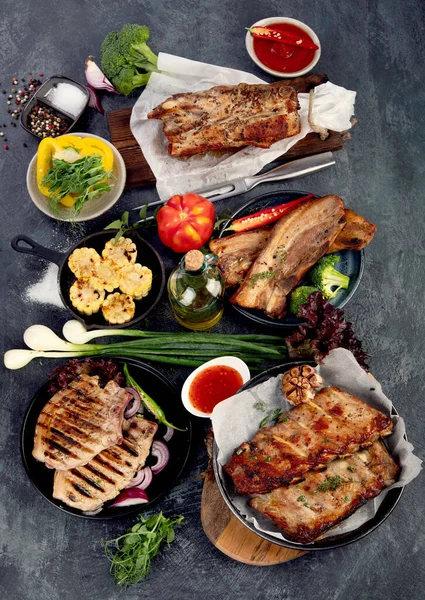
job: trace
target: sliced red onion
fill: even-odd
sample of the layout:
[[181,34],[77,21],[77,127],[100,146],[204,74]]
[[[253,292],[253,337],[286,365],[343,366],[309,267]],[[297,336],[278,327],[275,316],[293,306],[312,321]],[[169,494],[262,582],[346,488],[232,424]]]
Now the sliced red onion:
[[122,492],[120,494],[115,501],[111,506],[114,507],[122,507],[145,503],[149,502],[148,496],[145,491],[137,487],[133,487],[129,489],[126,489]]
[[94,516],[101,512],[103,509],[103,503],[101,506],[94,510],[90,511],[83,511],[83,514],[87,516]]
[[163,438],[167,443],[171,439],[174,433],[174,429],[168,426],[167,429],[166,433],[164,434]]
[[141,404],[141,399],[139,394],[135,388],[131,387],[125,387],[126,391],[131,394],[133,398],[129,402],[126,408],[124,415],[125,418],[128,419],[132,417],[139,411]]
[[89,93],[89,106],[95,109],[103,115],[104,115],[104,110],[102,106],[99,98],[96,92],[96,91],[91,85],[87,84],[86,87]]
[[130,483],[126,487],[126,489],[137,487],[140,489],[145,490],[149,486],[152,481],[153,476],[152,471],[150,467],[145,467],[138,472]]
[[151,454],[157,458],[157,463],[151,467],[153,473],[156,474],[160,473],[165,467],[169,461],[170,455],[168,448],[164,442],[157,440],[155,440],[152,445],[152,449]]
[[119,94],[112,84],[107,78],[95,62],[92,56],[89,56],[85,63],[86,65],[85,73],[87,82],[92,88],[97,89],[103,89],[109,92]]

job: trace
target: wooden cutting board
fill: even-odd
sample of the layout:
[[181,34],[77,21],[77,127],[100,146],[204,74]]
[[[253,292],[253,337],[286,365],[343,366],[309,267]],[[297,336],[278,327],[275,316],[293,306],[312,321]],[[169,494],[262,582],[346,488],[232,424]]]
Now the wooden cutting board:
[[283,563],[301,557],[305,552],[285,548],[267,541],[249,530],[233,515],[227,506],[217,486],[214,475],[205,477],[201,503],[201,521],[205,533],[213,545],[219,550],[234,560],[254,566],[269,566]]
[[[107,117],[111,141],[123,157],[127,171],[126,188],[131,188],[155,184],[156,180],[139,146],[130,129],[130,120],[132,108],[108,112]],[[329,136],[324,142],[316,133],[310,133],[296,144],[276,162],[286,162],[309,155],[340,150],[343,146],[344,134],[331,132]],[[329,80],[325,74],[312,74],[305,76],[287,80],[288,85],[296,88],[298,92],[307,92],[316,86]]]

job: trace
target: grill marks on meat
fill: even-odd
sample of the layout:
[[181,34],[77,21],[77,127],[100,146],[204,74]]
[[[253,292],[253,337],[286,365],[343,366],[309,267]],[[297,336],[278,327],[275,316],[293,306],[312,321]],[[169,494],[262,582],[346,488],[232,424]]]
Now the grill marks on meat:
[[394,482],[399,469],[381,442],[376,442],[367,449],[334,461],[322,472],[309,472],[301,483],[278,488],[267,494],[252,498],[249,503],[252,507],[272,520],[289,537],[300,543],[309,543],[350,515],[369,499],[378,496],[380,492]]
[[338,196],[329,195],[318,199],[307,201],[280,219],[273,228],[267,243],[254,262],[239,290],[232,296],[231,302],[246,308],[262,310],[270,317],[281,318],[285,313],[286,297],[307,272],[329,249],[345,223],[345,218],[343,201]]
[[74,508],[85,511],[95,510],[107,501],[117,496],[121,490],[131,482],[134,476],[144,465],[152,444],[154,436],[158,428],[157,424],[142,418],[135,417],[124,422],[123,439],[122,443],[104,450],[86,464],[66,471],[55,471],[53,497],[62,501]]
[[271,84],[249,84],[243,83],[233,86],[217,86],[201,92],[179,94],[173,95],[149,113],[148,118],[162,120],[165,134],[169,142],[168,150],[171,156],[189,156],[213,150],[227,150],[251,145],[265,148],[282,139],[293,136],[300,132],[301,128],[298,112],[298,103],[297,92],[282,81]]
[[390,418],[369,406],[361,400],[336,387],[326,387],[316,394],[313,401],[299,405],[282,415],[277,425],[260,429],[251,441],[243,443],[235,452],[225,467],[225,471],[230,475],[239,494],[245,495],[266,493],[276,488],[296,481],[311,469],[322,467],[338,457],[354,453],[360,448],[370,445],[380,437],[392,434],[392,424]]
[[122,440],[122,429],[123,413],[131,395],[113,381],[109,381],[103,389],[98,386],[98,378],[82,374],[51,398],[39,415],[35,431],[33,456],[50,468],[63,470],[77,467],[89,461],[98,453]]

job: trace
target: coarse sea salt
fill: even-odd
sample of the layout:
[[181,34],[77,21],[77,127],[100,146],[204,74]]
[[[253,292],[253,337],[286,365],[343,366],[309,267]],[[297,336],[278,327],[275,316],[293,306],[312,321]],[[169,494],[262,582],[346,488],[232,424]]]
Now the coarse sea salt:
[[73,116],[78,116],[83,109],[87,101],[87,97],[81,89],[74,85],[69,83],[57,83],[47,93],[45,97],[55,108],[64,110],[65,111]]
[[42,277],[39,281],[28,288],[25,293],[25,297],[28,301],[37,303],[53,305],[57,307],[64,308],[64,306],[59,295],[57,286],[58,268],[55,264],[51,264],[44,270]]

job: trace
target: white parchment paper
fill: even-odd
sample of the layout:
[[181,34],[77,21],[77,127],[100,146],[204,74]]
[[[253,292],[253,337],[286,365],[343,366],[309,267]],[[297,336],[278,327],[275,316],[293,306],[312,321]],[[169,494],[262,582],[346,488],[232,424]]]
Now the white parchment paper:
[[[307,118],[308,110],[308,94],[298,94],[300,106],[301,132],[297,135],[274,144],[268,149],[249,147],[239,151],[218,156],[212,153],[183,159],[172,157],[167,153],[168,141],[163,132],[162,121],[147,119],[147,114],[154,108],[173,94],[205,90],[216,85],[235,85],[242,82],[253,84],[265,82],[249,73],[190,60],[184,58],[159,52],[158,67],[162,72],[152,74],[147,85],[133,108],[130,124],[132,132],[139,144],[145,157],[157,180],[157,190],[161,200],[166,200],[174,194],[197,190],[207,185],[231,180],[256,174],[266,165],[280,156],[311,131]],[[350,117],[354,114],[355,92],[328,82],[315,88],[315,99],[313,109],[314,123],[335,131],[347,131],[351,126]]]
[[[405,440],[405,423],[401,417],[392,415],[392,402],[383,392],[380,384],[360,367],[352,353],[344,349],[335,349],[329,353],[323,365],[316,369],[323,379],[324,386],[338,386],[351,394],[356,395],[368,404],[386,414],[391,416],[394,427],[393,434],[385,440],[390,453],[401,469],[397,482],[382,492],[377,498],[370,500],[350,517],[323,536],[323,538],[349,532],[359,527],[375,515],[388,490],[406,485],[420,473],[422,461],[413,454],[413,445]],[[236,447],[253,437],[259,428],[259,423],[268,412],[275,408],[290,410],[294,407],[287,402],[281,388],[281,375],[270,379],[250,390],[242,392],[218,404],[213,411],[212,418],[215,440],[219,449],[218,460],[220,466],[226,464]],[[255,527],[261,531],[282,539],[286,538],[273,522],[250,507],[246,497],[234,495],[232,499],[236,507]],[[265,402],[265,412],[255,407],[258,402]]]

